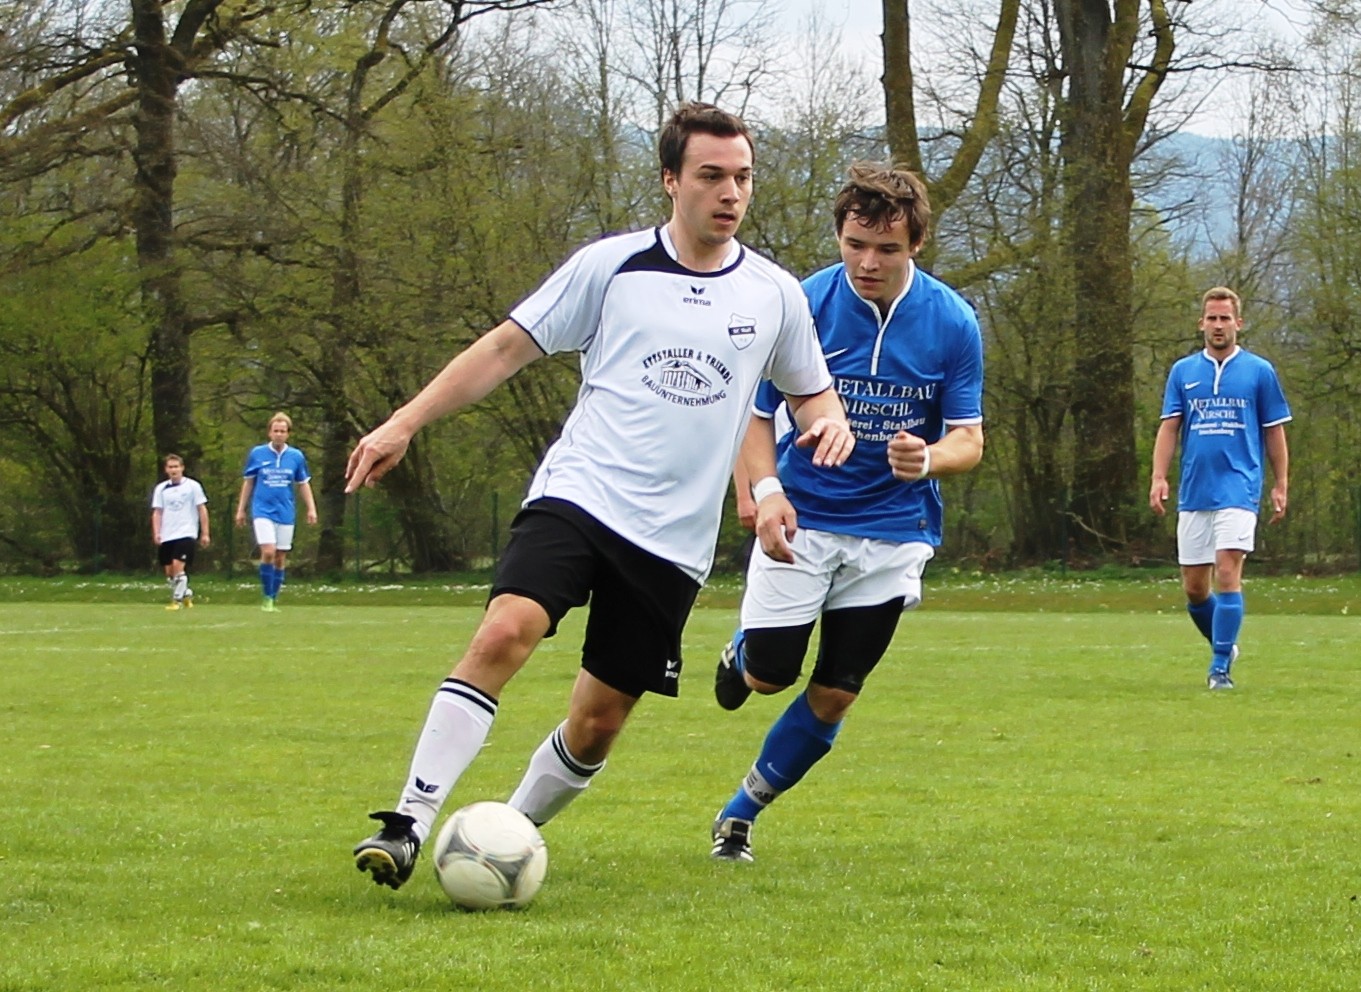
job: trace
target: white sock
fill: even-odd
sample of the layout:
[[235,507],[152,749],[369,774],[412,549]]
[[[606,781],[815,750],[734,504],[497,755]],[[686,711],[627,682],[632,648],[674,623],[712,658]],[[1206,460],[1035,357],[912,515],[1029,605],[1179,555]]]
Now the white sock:
[[565,723],[555,729],[541,744],[533,755],[522,780],[508,802],[538,825],[547,823],[588,787],[594,775],[605,766],[604,760],[595,765],[586,765],[573,757],[566,746],[563,731]]
[[476,756],[486,739],[497,711],[497,701],[469,684],[453,678],[447,678],[435,694],[413,755],[408,779],[396,810],[415,818],[414,831],[423,844],[430,834],[443,804],[455,783]]
[[186,573],[182,573],[174,578],[172,589],[172,596],[177,601],[182,600],[187,594],[188,579]]

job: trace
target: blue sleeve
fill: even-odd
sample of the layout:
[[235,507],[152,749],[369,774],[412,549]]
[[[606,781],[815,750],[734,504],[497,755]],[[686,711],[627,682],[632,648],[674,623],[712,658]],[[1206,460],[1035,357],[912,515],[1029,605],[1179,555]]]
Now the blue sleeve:
[[253,457],[254,448],[247,455],[242,477],[255,479],[257,477],[261,466]]
[[1161,419],[1167,419],[1171,417],[1185,415],[1184,392],[1180,385],[1179,364],[1174,365],[1168,377],[1165,389],[1162,408]]
[[780,405],[784,401],[784,397],[770,380],[762,380],[757,390],[753,403],[754,409],[767,417],[772,417]]
[[295,483],[299,484],[310,481],[310,477],[305,456],[300,450],[295,449],[297,456],[294,466],[294,470],[293,474]]
[[1261,424],[1266,425],[1278,425],[1291,419],[1291,413],[1274,367],[1267,363],[1259,380],[1258,397],[1258,406],[1261,413]]
[[960,346],[949,378],[945,381],[941,403],[942,417],[946,424],[982,420],[983,354],[981,335],[976,321],[969,321],[961,335]]

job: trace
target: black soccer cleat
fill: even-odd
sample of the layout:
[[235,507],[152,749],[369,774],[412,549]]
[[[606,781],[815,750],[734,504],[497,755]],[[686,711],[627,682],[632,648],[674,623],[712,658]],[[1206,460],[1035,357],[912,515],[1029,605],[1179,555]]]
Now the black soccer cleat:
[[396,890],[412,876],[421,843],[413,831],[414,819],[407,815],[389,811],[371,813],[369,818],[381,821],[384,826],[378,833],[357,845],[353,852],[357,870],[369,872],[376,884],[388,886]]
[[752,690],[746,681],[742,663],[741,654],[744,637],[743,632],[739,630],[723,649],[715,673],[714,694],[719,705],[726,710],[732,711],[741,707],[751,694]]
[[750,841],[753,822],[732,817],[723,818],[721,814],[714,822],[712,830],[713,845],[710,857],[716,860],[750,863],[755,861]]

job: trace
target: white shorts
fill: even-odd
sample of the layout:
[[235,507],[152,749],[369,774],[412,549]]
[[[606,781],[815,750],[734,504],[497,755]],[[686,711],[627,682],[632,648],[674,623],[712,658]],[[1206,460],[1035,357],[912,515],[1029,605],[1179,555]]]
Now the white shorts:
[[922,596],[921,578],[925,567],[934,554],[934,547],[922,542],[901,543],[799,528],[791,542],[796,562],[791,565],[776,561],[754,546],[749,564],[741,610],[741,625],[744,629],[795,626],[815,621],[826,610],[878,605],[903,596],[905,610],[918,606]]
[[267,545],[275,547],[279,551],[290,551],[292,546],[295,524],[282,524],[266,518],[253,518],[254,535],[257,545],[263,547]]
[[1217,550],[1240,550],[1249,553],[1253,551],[1257,516],[1253,511],[1239,508],[1228,508],[1219,510],[1185,511],[1178,513],[1177,537],[1179,564],[1185,566],[1213,564]]

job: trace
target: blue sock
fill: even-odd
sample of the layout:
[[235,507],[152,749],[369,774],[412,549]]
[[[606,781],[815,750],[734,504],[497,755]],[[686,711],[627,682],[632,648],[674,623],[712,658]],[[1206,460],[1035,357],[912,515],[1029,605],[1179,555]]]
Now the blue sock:
[[812,767],[830,751],[841,725],[825,723],[814,715],[804,694],[799,695],[770,728],[760,754],[744,782],[720,814],[720,818],[733,817],[752,821],[762,809],[782,793],[797,784]]
[[1213,620],[1216,612],[1217,596],[1212,592],[1207,599],[1198,604],[1188,602],[1187,611],[1197,628],[1207,641],[1213,642]]
[[273,595],[274,579],[274,574],[275,570],[273,564],[269,563],[261,563],[259,566],[259,576],[264,597],[270,597]]
[[1244,614],[1244,605],[1242,592],[1220,592],[1218,596],[1218,603],[1214,614],[1212,644],[1214,653],[1210,671],[1228,673],[1231,651],[1239,636]]
[[285,580],[285,569],[280,567],[275,566],[273,570],[273,577],[271,597],[277,597],[282,586]]

